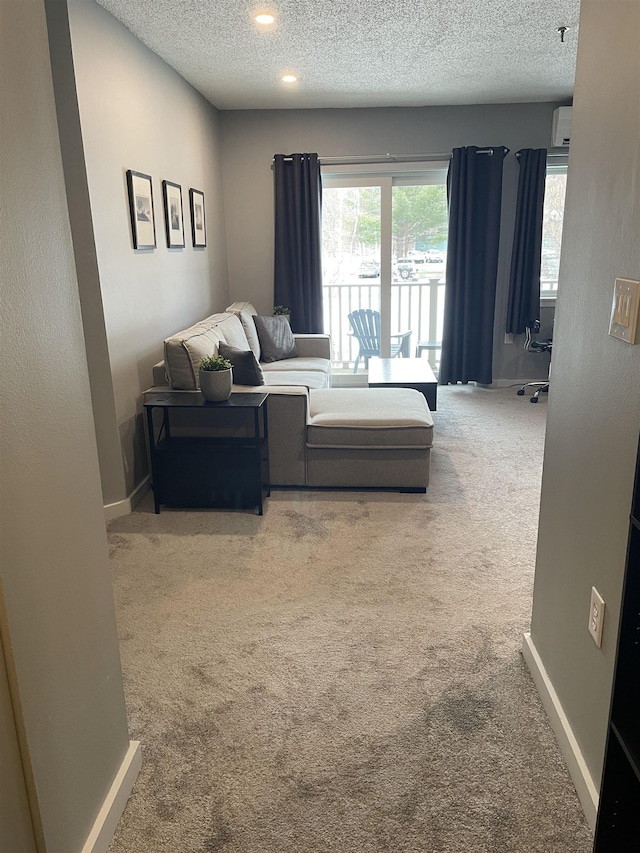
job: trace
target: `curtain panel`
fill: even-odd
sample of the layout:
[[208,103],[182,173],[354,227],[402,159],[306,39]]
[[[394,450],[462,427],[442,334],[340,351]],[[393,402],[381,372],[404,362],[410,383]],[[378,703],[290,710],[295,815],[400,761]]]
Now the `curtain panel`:
[[546,172],[547,149],[522,149],[516,153],[519,164],[519,176],[508,302],[506,332],[516,334],[525,333],[528,322],[540,318],[540,281],[543,216]]
[[322,188],[318,155],[313,153],[287,155],[276,154],[274,158],[275,210],[275,243],[274,304],[289,307],[292,330],[298,333],[318,333],[323,331],[321,246],[321,208]]
[[502,190],[503,161],[509,149],[503,147],[485,148],[469,147],[453,149],[447,180],[449,211],[449,229],[443,335],[439,384],[474,381],[489,385],[492,381],[493,338]]

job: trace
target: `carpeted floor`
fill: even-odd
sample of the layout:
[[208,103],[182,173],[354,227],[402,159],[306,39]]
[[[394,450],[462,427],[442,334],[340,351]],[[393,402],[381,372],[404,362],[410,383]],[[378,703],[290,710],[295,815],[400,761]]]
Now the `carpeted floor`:
[[534,407],[512,389],[440,388],[431,484],[426,495],[343,492],[273,492],[262,518],[247,512],[164,511],[156,517],[149,499],[133,514],[109,524],[113,572],[131,735],[143,743],[143,768],[110,850],[118,853],[470,853],[587,853],[592,837],[519,649],[529,627],[546,400]]

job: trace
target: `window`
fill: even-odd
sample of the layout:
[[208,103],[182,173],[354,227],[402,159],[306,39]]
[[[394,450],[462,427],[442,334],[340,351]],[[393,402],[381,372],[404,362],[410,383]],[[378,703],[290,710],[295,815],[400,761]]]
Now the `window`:
[[540,294],[542,299],[555,299],[557,295],[558,278],[563,226],[567,171],[567,165],[549,166],[546,173],[542,241],[540,285]]
[[[325,330],[330,333],[334,350],[332,357],[334,371],[352,372],[359,345],[349,333],[348,313],[359,308],[372,308],[381,314],[381,355],[389,355],[393,334],[411,330],[410,353],[414,354],[418,341],[440,341],[442,335],[447,237],[446,163],[411,163],[386,166],[379,170],[369,164],[356,172],[353,166],[328,174],[323,170],[323,274]],[[429,357],[435,361],[437,350],[429,349]]]

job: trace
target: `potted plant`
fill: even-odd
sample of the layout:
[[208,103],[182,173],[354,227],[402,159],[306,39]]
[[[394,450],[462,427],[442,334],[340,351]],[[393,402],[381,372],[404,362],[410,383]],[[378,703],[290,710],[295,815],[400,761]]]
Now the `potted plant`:
[[199,370],[200,389],[206,401],[217,402],[226,400],[231,396],[232,380],[232,363],[227,359],[219,355],[212,355],[204,358],[200,361]]
[[278,315],[283,316],[290,317],[290,310],[288,307],[281,305],[276,305],[273,309],[273,315],[278,316]]

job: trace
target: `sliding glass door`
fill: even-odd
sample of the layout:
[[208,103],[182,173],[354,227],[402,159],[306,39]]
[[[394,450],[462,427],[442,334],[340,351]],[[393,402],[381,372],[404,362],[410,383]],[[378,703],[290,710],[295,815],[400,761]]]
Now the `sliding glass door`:
[[[447,236],[446,170],[441,167],[416,172],[412,163],[413,171],[396,174],[334,175],[323,179],[323,275],[325,328],[332,336],[334,372],[353,373],[359,349],[357,338],[352,333],[349,314],[357,309],[369,308],[380,313],[380,354],[387,358],[392,352],[392,345],[400,342],[399,333],[411,331],[410,340],[404,339],[404,355],[415,355],[418,343],[430,344],[425,349],[434,363],[437,358],[436,344],[441,340]],[[357,366],[359,374],[365,369],[362,359]]]
[[389,276],[387,271],[389,250],[383,246],[382,207],[383,190],[390,191],[381,182],[375,183],[368,179],[343,180],[323,186],[322,237],[325,329],[331,334],[333,352],[332,356],[334,369],[347,371],[355,365],[359,350],[359,345],[349,320],[349,314],[360,309],[371,309],[379,313],[388,327],[388,300]]
[[412,330],[411,355],[425,353],[434,367],[439,359],[439,345],[441,341],[444,310],[448,216],[446,193],[446,172],[441,170],[417,183],[417,177],[398,177],[393,179],[392,192],[392,224],[393,270],[391,294],[391,330]]

